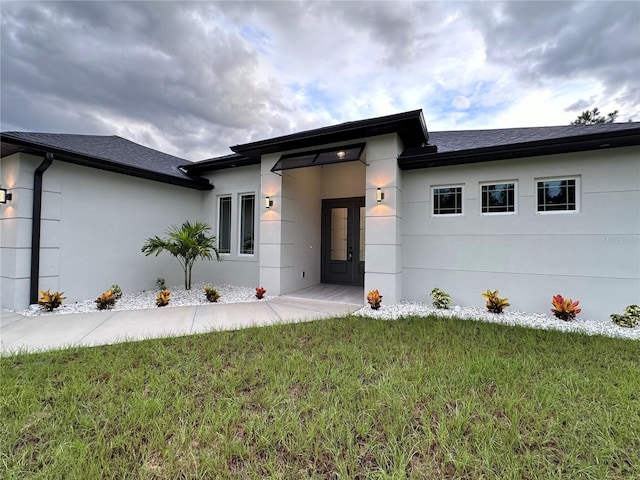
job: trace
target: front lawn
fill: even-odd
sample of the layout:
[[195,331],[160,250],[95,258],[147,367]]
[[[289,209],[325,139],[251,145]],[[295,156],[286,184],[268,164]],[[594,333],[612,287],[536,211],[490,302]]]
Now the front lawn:
[[181,478],[352,478],[626,479],[640,476],[640,342],[430,317],[391,321],[349,317],[329,320],[55,352],[0,358],[2,426],[0,447],[2,478],[172,479]]

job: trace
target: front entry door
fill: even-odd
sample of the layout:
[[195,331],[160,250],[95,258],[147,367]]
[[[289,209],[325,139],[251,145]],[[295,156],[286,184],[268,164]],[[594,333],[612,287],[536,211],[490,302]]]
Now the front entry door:
[[345,199],[331,199],[323,200],[322,207],[322,282],[364,286],[365,204],[364,196]]

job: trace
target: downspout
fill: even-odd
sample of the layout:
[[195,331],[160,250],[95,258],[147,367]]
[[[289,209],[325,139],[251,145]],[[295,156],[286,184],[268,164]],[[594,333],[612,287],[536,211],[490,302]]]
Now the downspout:
[[37,304],[39,293],[40,249],[41,221],[42,203],[42,178],[45,171],[49,168],[54,159],[53,153],[47,152],[43,161],[36,169],[34,173],[34,190],[33,199],[32,222],[31,261],[30,286],[30,304]]

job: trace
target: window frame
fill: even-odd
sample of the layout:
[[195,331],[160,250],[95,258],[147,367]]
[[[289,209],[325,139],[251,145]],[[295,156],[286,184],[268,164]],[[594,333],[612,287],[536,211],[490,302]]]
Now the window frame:
[[[258,215],[257,208],[257,196],[255,192],[243,192],[238,194],[237,199],[237,255],[244,258],[256,256],[256,224]],[[245,253],[242,251],[243,235],[243,229],[244,225],[243,220],[245,211],[243,201],[244,197],[253,197],[252,222],[252,249],[251,253]]]
[[[431,207],[431,217],[454,217],[463,216],[465,211],[464,204],[464,196],[465,184],[447,184],[445,185],[433,185],[430,187]],[[460,189],[459,196],[460,194],[459,208],[460,206],[460,212],[448,213],[440,213],[436,212],[436,202],[435,200],[436,190],[443,190],[445,189]]]
[[[518,197],[519,195],[518,180],[503,180],[499,181],[495,181],[479,182],[479,195],[480,199],[479,204],[479,211],[481,216],[511,215],[517,215],[519,206]],[[513,211],[490,211],[484,212],[484,196],[483,187],[494,186],[497,185],[513,185]]]
[[[564,176],[559,176],[535,178],[534,181],[535,211],[536,214],[544,215],[567,214],[573,214],[580,213],[581,209],[581,187],[580,176],[574,175],[568,175]],[[540,210],[539,193],[539,184],[545,182],[557,182],[559,181],[574,181],[574,209]]]
[[[217,196],[217,224],[216,229],[217,241],[217,245],[219,250],[219,254],[223,256],[229,256],[232,254],[233,238],[233,196],[230,194],[225,194]],[[228,230],[229,234],[228,245],[228,252],[222,252],[220,247],[222,234],[221,236],[222,217],[221,212],[222,200],[229,200],[229,207]]]

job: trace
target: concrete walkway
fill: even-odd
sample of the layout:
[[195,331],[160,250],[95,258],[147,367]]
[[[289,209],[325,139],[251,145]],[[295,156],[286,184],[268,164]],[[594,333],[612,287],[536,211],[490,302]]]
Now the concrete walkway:
[[253,326],[263,326],[281,323],[293,323],[347,315],[361,308],[359,304],[334,302],[286,296],[280,296],[266,301],[229,304],[216,304],[181,307],[169,307],[130,311],[98,311],[91,313],[65,314],[42,316],[24,316],[10,312],[2,311],[0,325],[0,355],[8,355],[22,351],[32,352],[78,346],[95,346],[162,337],[182,336],[219,330],[233,330]]

